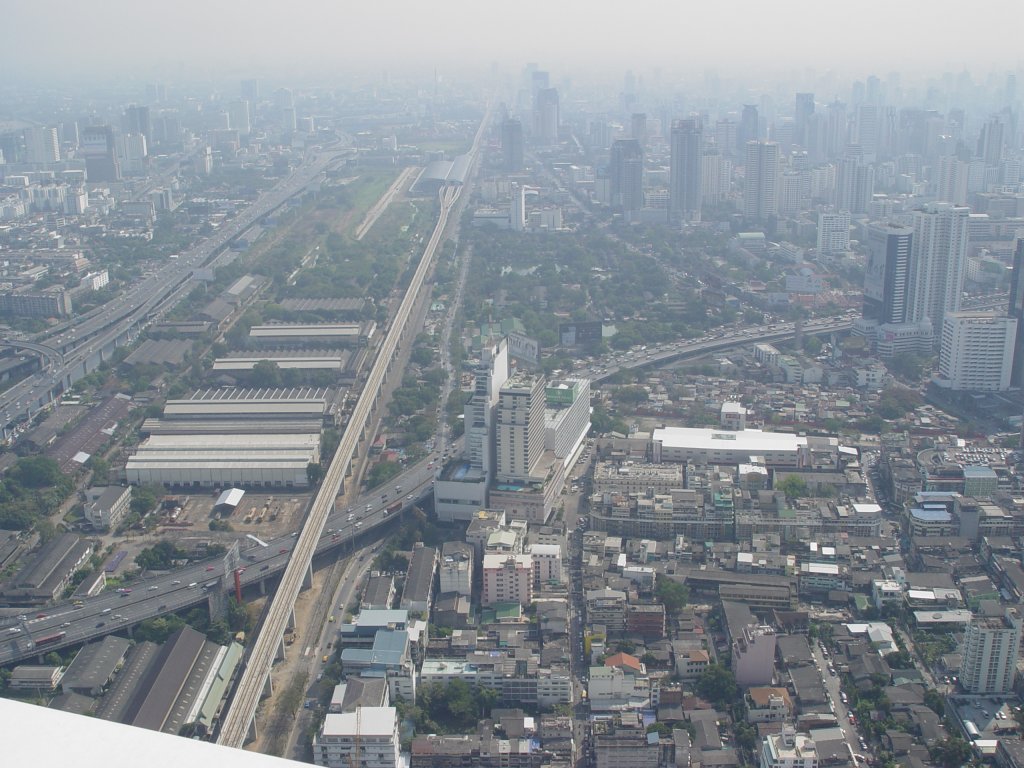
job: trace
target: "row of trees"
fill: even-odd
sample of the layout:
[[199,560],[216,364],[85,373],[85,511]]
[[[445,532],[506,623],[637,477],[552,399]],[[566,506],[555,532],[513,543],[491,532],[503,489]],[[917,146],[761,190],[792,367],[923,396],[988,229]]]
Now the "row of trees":
[[27,530],[62,504],[73,488],[72,479],[61,472],[59,465],[54,460],[41,456],[28,456],[19,458],[0,481],[0,528],[10,530]]

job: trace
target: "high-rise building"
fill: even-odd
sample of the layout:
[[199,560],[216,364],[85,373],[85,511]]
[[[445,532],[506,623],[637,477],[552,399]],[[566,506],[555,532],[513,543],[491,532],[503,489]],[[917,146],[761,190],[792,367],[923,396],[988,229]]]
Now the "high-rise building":
[[123,128],[125,133],[131,133],[140,134],[145,137],[147,144],[151,144],[153,139],[150,111],[148,106],[131,105],[126,110],[123,117]]
[[960,684],[969,693],[978,695],[1007,693],[1012,690],[1021,638],[1021,617],[1014,608],[1006,608],[1003,615],[984,615],[973,618],[965,630],[961,649]]
[[554,88],[545,88],[538,91],[535,102],[534,119],[534,137],[537,144],[543,146],[551,146],[558,143],[560,118],[559,111],[559,97],[558,90]]
[[517,172],[523,170],[524,162],[523,135],[522,124],[519,120],[511,118],[503,121],[501,128],[501,136],[504,170],[508,172]]
[[857,145],[852,145],[847,148],[846,157],[839,161],[836,182],[836,207],[840,210],[847,211],[853,214],[862,214],[866,212],[874,191],[874,167],[865,161],[861,148]]
[[543,377],[525,373],[518,373],[506,381],[501,388],[495,415],[496,480],[503,483],[518,482],[529,482],[545,448],[545,390]]
[[716,122],[715,127],[715,144],[718,150],[724,155],[731,158],[739,155],[737,139],[737,125],[734,120],[726,119],[721,119]]
[[644,113],[633,113],[631,117],[631,138],[635,139],[640,142],[641,146],[644,147],[647,145],[647,115]]
[[793,139],[796,144],[805,149],[809,147],[809,137],[808,128],[815,110],[814,93],[797,93],[795,98],[794,127]]
[[244,99],[231,101],[228,108],[229,120],[229,128],[237,131],[242,138],[251,135],[251,118],[250,103]]
[[1001,163],[1004,143],[1004,126],[999,115],[994,115],[984,126],[979,140],[978,155],[983,159],[986,165],[995,166]]
[[38,126],[24,129],[25,160],[30,163],[47,165],[60,162],[60,150],[56,127],[46,127]]
[[817,249],[819,253],[828,255],[850,251],[850,230],[851,218],[849,212],[827,212],[823,211],[819,213],[817,237]]
[[503,339],[496,344],[484,346],[474,372],[474,391],[464,410],[465,456],[471,469],[482,472],[490,480],[494,472],[493,443],[494,411],[499,399],[499,395],[509,376],[509,357],[507,341]]
[[825,157],[829,159],[837,157],[842,153],[848,144],[849,134],[848,119],[845,105],[837,100],[828,105],[825,132]]
[[116,153],[113,129],[108,125],[88,126],[81,129],[80,134],[80,151],[86,162],[86,174],[89,182],[110,182],[120,180],[121,176],[120,164]]
[[1010,387],[1014,348],[1018,327],[1017,320],[995,312],[960,311],[945,313],[942,329],[938,373],[933,380],[938,386],[956,391],[1005,391]]
[[777,144],[773,142],[747,141],[745,153],[745,176],[743,200],[743,213],[745,218],[753,220],[767,220],[778,216],[779,149]]
[[696,222],[700,221],[702,198],[703,155],[702,150],[703,136],[699,120],[688,119],[676,121],[672,126],[670,136],[670,159],[669,218],[674,221]]
[[636,139],[618,139],[613,142],[611,149],[609,168],[611,207],[622,210],[626,215],[638,212],[643,207],[644,199],[643,185],[644,171],[644,157],[642,147]]
[[879,108],[874,104],[861,104],[857,109],[855,126],[856,134],[856,141],[862,148],[865,162],[870,164],[877,161],[880,129],[879,122]]
[[260,96],[260,84],[258,79],[246,79],[241,81],[240,86],[240,92],[241,98],[248,101],[252,104],[258,103]]
[[525,230],[526,226],[526,210],[525,197],[526,187],[520,184],[515,183],[511,185],[511,197],[510,226],[513,231],[521,232]]
[[328,768],[349,768],[354,765],[363,768],[397,768],[401,763],[397,711],[395,707],[385,706],[358,706],[351,712],[332,712],[326,715],[320,729],[313,739],[314,764]]
[[935,184],[936,199],[961,205],[966,203],[968,194],[968,164],[953,155],[939,157],[937,173]]
[[758,106],[754,105],[744,105],[742,111],[737,131],[737,141],[738,147],[742,148],[746,146],[748,142],[760,140],[761,136],[759,122]]
[[914,233],[913,228],[887,223],[873,223],[867,229],[867,248],[868,252],[863,293],[864,299],[863,316],[880,324],[899,324],[907,322],[909,314],[908,308],[911,250]]
[[732,162],[717,149],[712,149],[704,152],[702,158],[702,190],[701,195],[702,205],[705,201],[710,204],[719,203],[727,199],[731,186]]
[[941,330],[945,313],[959,310],[966,263],[967,231],[969,208],[937,201],[920,210],[914,211],[914,233],[911,256],[909,320],[918,323],[928,320],[936,334]]
[[1014,348],[1011,378],[1011,385],[1015,387],[1024,386],[1024,237],[1018,237],[1014,258],[1009,300],[1009,308],[1008,315],[1017,320],[1017,331]]

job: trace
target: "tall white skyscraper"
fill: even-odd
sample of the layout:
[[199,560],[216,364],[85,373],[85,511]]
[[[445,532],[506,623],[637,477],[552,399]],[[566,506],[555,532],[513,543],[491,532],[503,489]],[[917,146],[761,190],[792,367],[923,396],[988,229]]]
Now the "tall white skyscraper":
[[914,211],[914,232],[911,255],[909,321],[919,323],[928,319],[936,336],[941,330],[945,313],[959,311],[966,264],[967,227],[970,208],[937,201],[920,210]]
[[525,186],[514,182],[511,186],[511,201],[510,220],[511,230],[520,232],[524,231],[526,227],[526,215],[525,194],[526,190]]
[[471,469],[483,473],[489,481],[493,475],[492,439],[495,407],[502,387],[509,377],[509,361],[507,341],[503,339],[494,345],[485,345],[481,352],[481,358],[475,370],[474,392],[464,409],[465,455]]
[[518,373],[506,381],[500,391],[495,420],[495,439],[497,463],[496,478],[498,482],[528,482],[545,448],[545,390],[543,377],[525,373]]
[[745,218],[763,220],[776,217],[778,213],[779,157],[779,146],[773,142],[749,141],[745,147],[745,176],[743,200],[743,211]]
[[1010,385],[1015,341],[1017,332],[1017,319],[994,312],[959,311],[946,313],[942,327],[938,374],[933,380],[938,386],[957,391],[1006,391]]
[[968,165],[955,156],[941,156],[937,168],[937,176],[935,182],[936,200],[959,204],[963,204],[967,201],[968,187]]
[[244,137],[251,134],[251,113],[249,101],[242,99],[233,101],[229,105],[228,111],[230,123],[230,128],[238,131],[239,135]]
[[24,130],[24,137],[26,157],[27,162],[39,164],[52,164],[60,161],[60,155],[57,131],[56,127],[31,127]]
[[1007,608],[1003,615],[974,617],[965,631],[961,651],[960,683],[967,692],[980,695],[998,693],[1007,693],[1012,690],[1021,637],[1021,618],[1014,608]]

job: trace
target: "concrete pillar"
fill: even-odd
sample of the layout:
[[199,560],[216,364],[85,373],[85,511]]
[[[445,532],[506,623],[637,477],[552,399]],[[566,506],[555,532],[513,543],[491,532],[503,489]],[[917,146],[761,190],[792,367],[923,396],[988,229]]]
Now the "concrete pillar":
[[269,670],[265,678],[262,695],[265,697],[270,697],[273,693],[272,678]]
[[296,621],[294,609],[294,605],[289,611],[287,624],[285,629],[292,630],[296,627]]
[[307,567],[303,578],[302,587],[304,589],[311,589],[313,585],[313,575],[312,564],[310,563]]
[[276,661],[282,661],[286,659],[286,647],[283,636],[279,642],[275,658]]
[[267,592],[266,587],[266,579],[261,579],[258,583],[259,595],[266,595]]
[[254,714],[250,722],[246,735],[245,739],[245,743],[248,743],[254,741],[258,738],[258,731],[257,733],[255,714]]

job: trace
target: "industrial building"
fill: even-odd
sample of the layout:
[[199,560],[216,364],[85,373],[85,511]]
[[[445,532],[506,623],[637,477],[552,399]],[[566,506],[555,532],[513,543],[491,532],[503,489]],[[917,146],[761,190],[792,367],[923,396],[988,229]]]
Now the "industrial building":
[[93,544],[72,533],[63,533],[48,541],[22,570],[15,577],[3,592],[3,596],[11,605],[36,605],[56,599],[68,585],[75,572],[87,562],[93,551]]
[[359,323],[286,324],[285,323],[254,326],[249,331],[249,342],[251,346],[272,347],[321,347],[337,345],[349,347],[366,346],[375,333],[376,325],[372,320]]
[[760,457],[768,467],[804,467],[824,464],[835,466],[838,459],[838,442],[835,438],[811,437],[787,433],[777,433],[751,429],[739,431],[726,431],[718,429],[665,427],[653,430],[651,443],[653,462],[688,462],[703,465],[749,463],[753,457]]
[[321,430],[327,409],[328,390],[314,388],[274,389],[228,389],[199,391],[188,399],[167,401],[162,419],[147,419],[141,431],[148,436],[128,460],[125,469],[127,481],[134,484],[150,483],[188,487],[218,487],[231,486],[273,488],[304,487],[308,485],[307,467],[320,461]]

